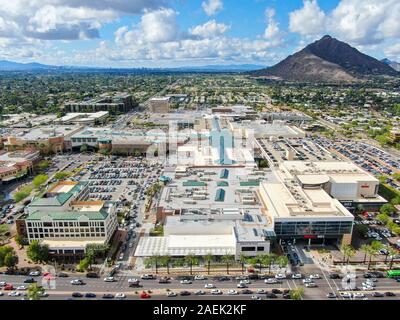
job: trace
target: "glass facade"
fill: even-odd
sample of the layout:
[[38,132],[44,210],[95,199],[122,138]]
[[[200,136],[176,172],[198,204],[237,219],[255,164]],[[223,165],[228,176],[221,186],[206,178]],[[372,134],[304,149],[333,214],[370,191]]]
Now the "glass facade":
[[302,237],[307,235],[311,235],[329,237],[339,236],[345,234],[350,234],[352,231],[353,222],[349,221],[319,221],[314,222],[308,221],[310,222],[275,222],[275,232],[277,236],[286,237]]

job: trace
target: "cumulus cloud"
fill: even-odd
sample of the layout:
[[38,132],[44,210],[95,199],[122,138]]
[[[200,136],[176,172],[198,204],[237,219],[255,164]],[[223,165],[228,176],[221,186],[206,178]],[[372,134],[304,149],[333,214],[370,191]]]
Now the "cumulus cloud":
[[318,34],[325,29],[326,17],[325,13],[321,10],[316,0],[304,0],[302,8],[294,11],[289,14],[289,31],[300,33],[302,35],[311,35]]
[[[166,0],[133,0],[131,1],[121,0],[15,0],[11,1],[7,0],[0,0],[0,17],[4,20],[0,22],[0,36],[9,37],[17,37],[21,38],[26,37],[47,40],[73,40],[93,38],[99,37],[99,31],[102,25],[118,18],[123,14],[139,14],[148,9],[155,9],[166,3]],[[4,28],[9,32],[1,33]]]
[[265,12],[266,17],[267,19],[267,23],[268,23],[264,33],[264,37],[267,39],[274,40],[279,40],[279,39],[282,34],[280,30],[279,25],[275,20],[274,18],[276,13],[274,9],[272,8],[267,8]]
[[212,16],[216,14],[222,10],[223,8],[223,1],[221,0],[208,0],[202,2],[202,7],[205,12],[208,16]]
[[176,22],[176,18],[177,14],[174,10],[170,9],[161,9],[159,10],[145,13],[142,17],[141,22],[141,28],[143,31],[145,39],[149,42],[167,42],[176,39],[178,32],[178,27]]
[[209,38],[218,37],[222,35],[228,30],[231,28],[227,25],[222,23],[218,23],[214,20],[211,20],[202,25],[199,25],[195,27],[190,29],[190,33],[193,35],[198,36],[202,38]]
[[304,0],[303,7],[290,13],[289,16],[290,19],[289,26],[290,31],[299,33],[304,37],[329,33],[343,40],[350,42],[355,45],[370,46],[385,42],[389,39],[400,39],[400,2],[397,0],[341,0],[335,8],[330,12],[324,12],[319,6],[317,0]]

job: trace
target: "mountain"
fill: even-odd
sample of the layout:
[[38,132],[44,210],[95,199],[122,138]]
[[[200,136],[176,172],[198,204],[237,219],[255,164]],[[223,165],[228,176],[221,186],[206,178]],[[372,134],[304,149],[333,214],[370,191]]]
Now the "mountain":
[[384,59],[383,59],[380,61],[388,65],[394,69],[394,70],[399,71],[400,71],[400,63],[398,62],[392,61],[386,58]]
[[177,67],[165,68],[110,68],[75,66],[55,66],[36,63],[21,63],[4,60],[0,60],[0,71],[48,71],[46,70],[68,71],[127,71],[144,73],[161,72],[244,72],[257,70],[265,67],[261,65],[245,64],[216,65],[196,66]]
[[382,75],[397,76],[398,74],[395,70],[386,64],[374,58],[362,53],[349,45],[327,35],[296,53],[288,57],[272,67],[255,71],[250,73],[252,76],[272,78],[290,81],[307,82],[326,82],[330,83],[343,82],[358,82],[363,77],[373,75]]
[[0,60],[0,70],[8,71],[29,70],[41,70],[45,69],[56,68],[55,67],[42,64],[38,63],[21,63],[4,60]]

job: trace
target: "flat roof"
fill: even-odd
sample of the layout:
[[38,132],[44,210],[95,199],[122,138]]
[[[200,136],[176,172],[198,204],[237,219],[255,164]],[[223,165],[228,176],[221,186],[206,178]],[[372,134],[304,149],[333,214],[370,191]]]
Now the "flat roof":
[[50,239],[46,239],[41,241],[42,244],[48,245],[50,250],[65,249],[77,249],[81,250],[86,248],[88,244],[104,244],[105,240],[96,240],[92,239],[88,240],[70,240],[60,239],[54,240]]

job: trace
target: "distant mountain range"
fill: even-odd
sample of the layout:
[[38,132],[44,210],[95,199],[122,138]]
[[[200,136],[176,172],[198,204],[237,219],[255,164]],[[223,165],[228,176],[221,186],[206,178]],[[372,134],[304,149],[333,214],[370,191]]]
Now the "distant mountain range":
[[380,61],[390,66],[397,71],[400,71],[400,63],[393,61],[390,60],[386,58],[384,59],[383,59]]
[[296,53],[288,57],[272,67],[250,72],[250,75],[257,77],[263,77],[282,80],[300,82],[350,83],[359,81],[364,77],[374,75],[380,75],[397,76],[400,74],[387,64],[360,52],[346,43],[340,41],[327,35]]
[[76,71],[98,71],[111,70],[120,71],[124,70],[142,72],[244,72],[257,70],[266,66],[249,64],[212,65],[200,66],[193,66],[169,68],[111,68],[75,66],[55,66],[36,63],[21,63],[4,60],[0,60],[0,71]]

